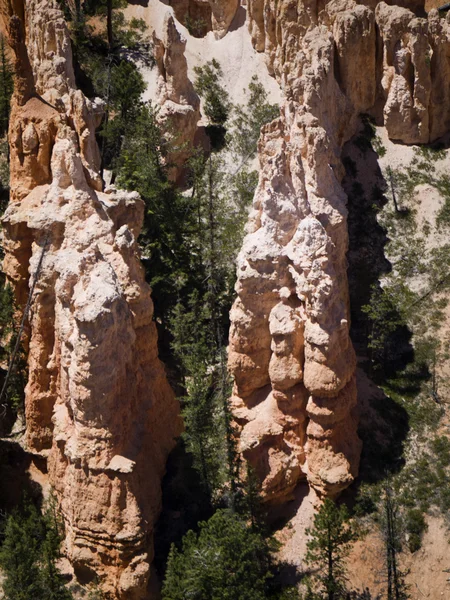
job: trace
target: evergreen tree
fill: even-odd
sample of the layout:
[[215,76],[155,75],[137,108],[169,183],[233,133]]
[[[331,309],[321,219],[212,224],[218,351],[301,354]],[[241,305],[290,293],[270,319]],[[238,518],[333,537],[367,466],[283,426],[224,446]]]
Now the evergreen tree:
[[56,502],[54,498],[50,497],[45,511],[42,517],[43,523],[45,530],[45,537],[42,544],[41,551],[41,570],[40,574],[45,592],[44,596],[44,600],[72,600],[72,595],[69,590],[65,587],[64,580],[55,562],[61,557],[60,548],[63,538],[63,523],[57,511]]
[[383,511],[381,521],[382,531],[386,554],[387,592],[387,600],[408,600],[409,596],[407,592],[407,587],[404,580],[404,575],[400,569],[398,562],[398,555],[401,550],[400,525],[400,519],[392,488],[388,483],[384,488]]
[[183,539],[182,549],[178,550],[173,545],[169,556],[166,575],[163,587],[163,600],[186,600],[191,597],[200,600],[259,600],[270,597],[270,581],[272,577],[272,568],[269,546],[260,534],[251,530],[237,514],[227,510],[218,510],[208,522],[200,523],[200,531],[198,535],[191,530]]
[[247,105],[234,107],[234,114],[228,136],[230,144],[235,153],[239,155],[244,163],[255,156],[257,151],[257,144],[259,139],[262,126],[274,120],[279,114],[279,107],[275,104],[270,104],[267,100],[267,93],[261,82],[259,82],[257,75],[254,75],[249,85],[249,93]]
[[6,523],[3,543],[0,549],[0,567],[4,575],[3,590],[6,600],[28,600],[32,598],[36,600],[44,599],[44,587],[40,572],[39,561],[41,557],[40,552],[42,542],[45,534],[42,525],[40,514],[32,503],[27,501],[20,511],[16,510],[11,514]]
[[315,516],[313,528],[305,530],[311,539],[307,542],[307,551],[306,560],[309,565],[318,570],[318,575],[314,578],[322,589],[324,596],[327,600],[336,600],[345,597],[345,561],[356,538],[355,531],[349,523],[349,516],[345,506],[338,507],[331,499],[327,498]]
[[170,326],[173,337],[173,348],[180,364],[187,393],[183,403],[183,413],[186,425],[185,435],[188,449],[193,454],[194,462],[213,500],[227,496],[229,505],[234,506],[240,490],[238,454],[235,447],[235,438],[228,403],[231,387],[226,369],[224,349],[228,330],[228,313],[233,291],[236,245],[236,224],[226,191],[222,164],[218,156],[205,157],[199,154],[191,162],[193,180],[191,200],[195,217],[190,236],[192,268],[189,280],[196,288],[189,294],[187,304],[180,293],[180,300],[172,315]]
[[[179,302],[186,311],[190,296],[204,278],[204,273],[198,273],[197,247],[193,242],[193,233],[196,226],[196,215],[193,198],[180,194],[169,180],[167,174],[167,166],[164,160],[166,143],[156,122],[156,111],[151,104],[142,104],[137,115],[125,130],[121,152],[116,163],[118,184],[126,189],[139,192],[145,204],[144,228],[140,239],[147,278],[152,288],[155,307],[155,317],[163,327],[167,327],[169,316]],[[195,306],[195,299],[190,301]]]
[[60,544],[62,540],[61,526],[54,502],[50,502],[43,516],[30,500],[25,500],[21,508],[14,511],[7,520],[4,532],[4,538],[0,551],[0,566],[4,575],[3,589],[6,600],[71,600],[72,596],[69,590],[65,587],[63,579],[56,565],[56,561],[60,556]]
[[220,64],[214,59],[213,59],[200,67],[195,67],[194,70],[196,77],[194,85],[197,92],[200,96],[204,98],[204,111],[211,124],[217,126],[223,126],[229,117],[231,106],[228,93],[219,82],[223,74]]
[[373,368],[384,371],[387,367],[388,361],[394,340],[394,335],[400,327],[405,326],[405,321],[400,314],[394,291],[390,289],[383,289],[378,285],[374,284],[372,288],[369,304],[362,307],[362,312],[366,314],[369,322],[368,343],[368,347]]
[[243,486],[243,493],[238,506],[238,511],[244,518],[248,519],[252,530],[257,531],[264,535],[267,533],[266,520],[266,512],[263,505],[261,495],[261,483],[254,469],[247,463],[246,468],[246,477]]

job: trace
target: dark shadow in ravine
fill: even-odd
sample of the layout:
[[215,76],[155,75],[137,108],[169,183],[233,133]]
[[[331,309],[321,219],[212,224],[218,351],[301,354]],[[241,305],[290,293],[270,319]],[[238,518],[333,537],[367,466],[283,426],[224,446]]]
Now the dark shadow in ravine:
[[42,493],[41,488],[36,482],[31,480],[29,473],[30,467],[34,461],[36,467],[42,472],[46,472],[45,459],[38,457],[33,457],[24,451],[20,444],[14,440],[0,439],[0,480],[2,483],[0,487],[0,512],[2,516],[8,515],[15,507],[19,506],[24,497],[27,496],[38,504],[42,502]]
[[128,0],[128,4],[135,5],[143,7],[148,7],[149,3],[149,0]]
[[231,32],[236,30],[244,26],[246,22],[246,11],[244,7],[243,6],[239,6],[235,15],[229,27],[228,32]]
[[[342,183],[348,198],[348,218],[349,248],[347,256],[351,314],[351,338],[357,354],[360,360],[367,361],[371,358],[371,351],[369,347],[369,335],[372,330],[370,320],[363,307],[369,304],[376,291],[382,300],[384,293],[379,280],[391,271],[391,265],[385,255],[385,247],[389,241],[386,232],[377,219],[377,214],[388,204],[388,186],[379,167],[377,154],[372,147],[372,141],[375,135],[368,116],[363,116],[361,130],[343,147],[342,158],[346,173]],[[414,353],[411,341],[411,333],[394,305],[388,315],[391,320],[399,323],[387,337],[381,362],[382,377],[391,377],[414,361]]]
[[162,512],[155,526],[154,535],[154,543],[155,553],[154,564],[159,578],[163,580],[168,556],[172,543],[179,543],[184,535],[190,530],[198,530],[198,522],[208,520],[214,512],[207,494],[203,491],[199,475],[193,467],[191,455],[187,452],[184,442],[180,439],[168,459],[165,475],[162,482]]
[[285,502],[281,504],[268,506],[267,522],[270,529],[273,532],[283,528],[295,517],[303,502],[308,497],[309,491],[309,484],[305,481],[301,481],[296,487],[293,493],[293,497],[289,502]]
[[378,213],[390,201],[387,196],[387,185],[378,163],[378,156],[372,147],[373,129],[364,118],[361,131],[343,147],[343,163],[346,170],[343,185],[348,197],[348,226],[349,234],[348,273],[351,309],[351,338],[357,354],[360,367],[357,374],[360,419],[358,432],[363,442],[360,471],[357,483],[343,494],[343,498],[351,503],[358,490],[359,484],[366,482],[374,483],[399,470],[404,462],[403,454],[405,441],[409,430],[408,413],[402,405],[384,393],[377,384],[395,376],[414,361],[414,353],[411,341],[411,333],[405,324],[399,325],[387,338],[381,354],[382,358],[381,364],[376,365],[369,343],[372,326],[363,307],[369,304],[375,289],[380,296],[384,293],[379,280],[390,271],[391,266],[385,255],[385,249],[388,239],[385,231],[376,218]]

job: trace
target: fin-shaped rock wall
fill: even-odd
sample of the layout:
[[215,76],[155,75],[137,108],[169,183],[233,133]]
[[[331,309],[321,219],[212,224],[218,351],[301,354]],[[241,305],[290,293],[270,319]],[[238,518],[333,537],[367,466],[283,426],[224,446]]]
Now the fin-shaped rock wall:
[[75,86],[70,40],[66,25],[56,0],[2,1],[1,9],[8,26],[8,37],[16,58],[16,87],[12,105],[10,137],[12,199],[3,220],[5,257],[3,267],[22,307],[26,302],[43,252],[43,259],[31,304],[27,334],[29,379],[26,389],[26,449],[47,458],[49,481],[56,494],[66,530],[65,550],[80,580],[85,582],[98,577],[109,598],[129,600],[145,597],[152,555],[152,529],[160,511],[161,497],[160,484],[168,455],[180,430],[179,408],[157,353],[157,336],[149,287],[146,283],[136,241],[142,226],[144,207],[139,195],[110,188],[103,191],[95,132],[102,116],[102,104],[89,101]]

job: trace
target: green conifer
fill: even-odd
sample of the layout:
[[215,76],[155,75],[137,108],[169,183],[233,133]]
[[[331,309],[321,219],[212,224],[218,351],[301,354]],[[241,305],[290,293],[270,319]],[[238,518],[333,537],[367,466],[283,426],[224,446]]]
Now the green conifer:
[[345,506],[338,507],[331,499],[327,498],[315,516],[313,527],[305,531],[311,537],[307,544],[307,551],[306,560],[309,565],[318,571],[314,579],[323,590],[324,596],[327,600],[336,600],[345,597],[345,561],[356,538],[356,534],[349,522],[349,516]]

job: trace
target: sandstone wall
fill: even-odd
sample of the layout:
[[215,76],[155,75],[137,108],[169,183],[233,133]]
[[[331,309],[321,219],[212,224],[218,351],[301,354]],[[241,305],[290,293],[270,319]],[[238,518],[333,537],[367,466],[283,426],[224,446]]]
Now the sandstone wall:
[[339,149],[356,131],[358,114],[373,110],[382,114],[389,136],[404,143],[428,143],[449,132],[448,71],[450,64],[450,18],[440,19],[435,9],[425,19],[417,16],[423,12],[424,2],[408,3],[416,12],[382,2],[355,2],[351,0],[248,0],[249,28],[255,48],[265,53],[269,69],[282,85],[286,98],[279,119],[264,128],[259,150],[261,172],[244,243],[238,262],[237,299],[231,312],[230,369],[235,378],[233,410],[240,429],[241,450],[259,474],[267,501],[278,502],[288,499],[299,479],[305,478],[319,494],[335,495],[351,483],[357,474],[361,444],[357,435],[355,357],[349,335],[348,283],[346,274],[347,224],[346,196],[340,184],[343,174]]
[[142,225],[144,206],[138,195],[113,189],[102,191],[95,131],[101,117],[102,105],[86,99],[75,87],[69,36],[56,0],[31,0],[10,2],[3,0],[1,7],[4,18],[9,19],[8,36],[16,57],[16,91],[13,99],[10,131],[12,200],[3,219],[5,251],[4,270],[15,287],[18,302],[24,306],[42,250],[46,251],[31,307],[28,332],[29,356],[29,379],[26,391],[27,449],[48,458],[49,480],[57,495],[66,528],[66,552],[82,582],[99,576],[108,598],[130,600],[144,597],[152,558],[152,529],[160,509],[160,484],[168,454],[180,429],[178,406],[157,355],[157,337],[149,288],[145,282],[136,240]]

